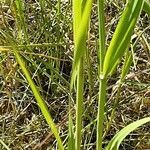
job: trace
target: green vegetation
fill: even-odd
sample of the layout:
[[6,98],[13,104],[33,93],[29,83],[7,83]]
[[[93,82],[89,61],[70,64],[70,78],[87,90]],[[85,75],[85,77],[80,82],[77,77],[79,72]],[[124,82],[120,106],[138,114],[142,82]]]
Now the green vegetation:
[[[100,0],[96,1],[88,0],[49,1],[45,0],[33,1],[32,0],[26,1],[20,0],[10,1],[4,0],[0,2],[0,63],[1,92],[0,95],[0,149],[58,149],[62,150],[66,149],[71,150],[100,150],[105,149],[109,150],[128,149],[150,149],[149,140],[150,133],[149,126],[150,119],[149,115],[150,99],[149,93],[150,86],[149,82],[150,76],[150,60],[149,31],[150,27],[149,20],[150,4],[149,0],[108,1]],[[136,132],[136,136],[128,136],[132,131]],[[127,141],[123,141],[126,137]]]

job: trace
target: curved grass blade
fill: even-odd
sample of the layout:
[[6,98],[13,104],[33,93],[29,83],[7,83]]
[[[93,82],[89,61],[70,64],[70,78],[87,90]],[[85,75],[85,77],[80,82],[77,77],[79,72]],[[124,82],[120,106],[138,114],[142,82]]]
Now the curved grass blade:
[[[72,3],[73,11],[73,36],[74,44],[76,48],[77,40],[77,34],[79,27],[81,19],[81,15],[82,5],[81,6],[82,2],[79,0],[74,0],[72,1],[73,5]],[[77,74],[77,70],[75,70],[74,66],[72,70],[72,74],[70,88],[72,91],[73,85],[75,85],[76,78]],[[75,47],[74,54],[74,58],[75,57],[76,49]]]
[[[79,61],[84,55],[85,51],[86,51],[84,47],[85,45],[83,44],[86,39],[87,35],[87,29],[89,22],[91,12],[92,4],[92,0],[88,0],[86,3],[83,14],[81,19],[80,25],[79,27],[75,27],[78,29],[73,31],[75,31],[74,35],[75,33],[74,37],[76,38],[74,38],[75,42],[75,46],[74,59],[73,66],[72,79],[71,83],[73,84],[76,78],[76,71],[78,67],[79,63]],[[79,21],[80,21],[80,20],[76,20]],[[73,25],[76,26],[78,25]]]
[[84,10],[82,14],[82,16],[80,24],[76,32],[77,34],[75,35],[77,35],[75,43],[76,43],[75,45],[75,49],[74,64],[74,68],[78,63],[78,62],[83,55],[84,55],[84,51],[81,49],[84,49],[83,44],[87,36],[87,30],[88,26],[91,13],[92,3],[93,0],[88,0],[86,3]]
[[105,60],[104,58],[103,73],[106,78],[108,75],[112,70],[111,70],[119,59],[122,57],[129,44],[131,36],[138,18],[140,13],[143,6],[144,1],[138,0],[130,0],[124,11],[120,20],[118,24],[112,39],[109,47],[106,53]]
[[27,80],[29,84],[36,99],[41,110],[43,115],[45,118],[47,122],[50,126],[57,140],[60,150],[63,150],[64,149],[63,146],[62,142],[58,133],[55,123],[54,123],[52,118],[49,112],[45,102],[44,101],[32,79],[21,57],[18,52],[17,53],[14,49],[15,58],[16,56],[17,61],[19,64],[23,72],[24,73]]
[[106,126],[106,129],[103,135],[103,139],[105,138],[110,129],[111,125],[112,122],[115,116],[115,112],[118,105],[121,91],[122,86],[122,82],[123,83],[127,73],[128,73],[129,70],[132,62],[132,56],[131,51],[130,53],[127,49],[124,62],[122,69],[120,80],[119,80],[117,92],[115,97],[116,97],[113,105],[111,113],[110,118]]
[[31,89],[38,104],[40,108],[42,113],[51,129],[58,143],[59,148],[60,150],[64,150],[64,148],[60,137],[56,126],[50,114],[47,106],[40,93],[33,80],[32,79],[32,78],[28,70],[27,69],[23,60],[18,52],[19,50],[17,48],[16,43],[12,37],[5,33],[1,31],[0,31],[2,34],[8,41],[12,47],[15,57],[23,72],[29,84]]
[[117,133],[112,140],[111,140],[106,148],[106,150],[118,150],[121,143],[126,136],[130,134],[129,133],[133,131],[144,124],[150,122],[150,117],[146,117],[148,118],[141,119],[130,124]]
[[[144,2],[144,4],[142,10],[144,10],[149,16],[150,18],[150,1],[148,0],[143,0]],[[124,2],[125,4],[127,0],[124,0]]]

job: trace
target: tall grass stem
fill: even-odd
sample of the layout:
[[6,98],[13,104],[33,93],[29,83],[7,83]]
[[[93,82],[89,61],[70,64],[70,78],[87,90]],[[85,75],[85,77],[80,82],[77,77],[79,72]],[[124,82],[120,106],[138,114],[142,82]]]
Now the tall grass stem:
[[98,150],[102,150],[102,142],[103,130],[104,114],[104,108],[106,96],[106,81],[108,80],[104,79],[100,79],[99,92],[99,96],[98,107],[97,122],[97,134],[96,149]]

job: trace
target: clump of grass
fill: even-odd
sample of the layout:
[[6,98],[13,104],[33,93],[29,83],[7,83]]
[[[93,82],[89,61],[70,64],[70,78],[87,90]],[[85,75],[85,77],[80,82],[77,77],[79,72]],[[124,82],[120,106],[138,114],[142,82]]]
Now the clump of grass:
[[[89,116],[84,111],[84,101],[85,93],[84,89],[86,82],[85,74],[86,62],[87,60],[87,69],[90,91],[90,99],[91,101],[94,88],[91,78],[90,58],[89,51],[87,47],[87,41],[93,1],[89,0],[85,1],[75,0],[72,1],[73,12],[73,38],[74,48],[73,64],[70,84],[63,75],[63,70],[60,71],[62,65],[66,60],[62,51],[66,47],[71,46],[71,44],[66,44],[65,40],[65,47],[59,42],[64,42],[65,31],[61,28],[62,20],[66,21],[66,16],[61,15],[64,3],[59,0],[59,1],[52,4],[41,0],[36,4],[39,8],[41,22],[37,23],[37,25],[40,29],[36,32],[32,38],[28,32],[31,26],[26,19],[25,8],[23,1],[17,0],[11,3],[15,18],[16,25],[15,28],[17,32],[15,40],[11,30],[0,30],[3,42],[8,45],[0,47],[0,51],[7,52],[11,50],[15,59],[19,66],[19,71],[24,80],[28,83],[28,88],[30,87],[33,94],[41,111],[56,139],[57,145],[54,141],[50,146],[51,149],[57,148],[61,150],[66,149],[79,150],[84,147],[85,149],[87,141],[83,143],[82,138],[86,129],[94,125],[94,133],[96,130],[95,149],[102,150],[104,138],[109,131],[115,115],[116,109],[119,103],[121,90],[133,60],[135,66],[134,55],[133,55],[137,41],[133,44],[130,43],[131,39],[133,33],[140,14],[143,8],[147,13],[149,9],[149,1],[130,0],[123,11],[108,47],[106,46],[105,9],[105,0],[99,0],[97,4],[98,9],[99,39],[99,45],[97,53],[98,61],[97,65],[98,71],[96,78],[98,78],[99,86],[99,90],[94,97],[98,97],[98,104],[97,117],[95,120],[90,116],[88,117],[92,120],[85,128],[83,125],[83,116]],[[53,116],[49,111],[48,100],[50,95],[49,92],[51,92],[51,98],[58,97],[57,93],[64,97],[61,93],[62,92],[66,94],[65,99],[69,99],[69,111],[67,115],[69,116],[69,132],[65,127],[65,132],[61,137],[58,131],[58,126],[54,123]],[[115,72],[121,62],[123,63],[120,79],[118,82],[117,92],[114,104],[114,107],[107,112],[105,111],[107,95],[108,81]],[[122,141],[127,135],[138,127],[150,121],[150,117],[145,117],[145,118],[134,122],[124,128],[113,137],[107,144],[106,149],[118,149]],[[48,89],[42,93],[42,85],[41,78],[43,74],[47,77],[48,81],[44,81]],[[52,6],[57,17],[53,20],[49,20],[49,16],[46,15],[47,11],[51,11],[51,10]],[[111,114],[106,127],[106,131],[104,126],[106,115],[110,112]],[[1,143],[7,150],[10,142],[1,141]],[[74,96],[71,95],[74,89],[76,96],[76,103],[73,102]],[[113,2],[114,6],[121,10],[118,2]],[[143,37],[144,45],[149,48],[147,40]],[[4,22],[7,22],[4,13],[2,13]],[[88,149],[93,144],[89,142],[87,145]],[[3,55],[1,61],[4,62],[5,58]],[[47,32],[54,33],[48,36]],[[90,140],[94,139],[91,133]],[[91,103],[87,103],[87,106],[90,107]],[[37,28],[33,22],[33,26],[37,29]],[[35,71],[32,78],[33,69]],[[51,27],[54,23],[56,25],[51,28]],[[42,37],[45,38],[44,44]],[[36,59],[34,56],[40,56]],[[48,51],[44,52],[43,53],[43,49]],[[55,105],[55,109],[59,107]],[[39,40],[43,43],[38,43]],[[96,110],[94,115],[96,117]],[[54,13],[52,11],[50,15]],[[11,95],[10,97],[10,103],[11,101]],[[66,142],[68,137],[68,143]],[[124,55],[125,57],[123,62]]]
[[[97,121],[97,143],[96,145],[98,150],[102,149],[102,138],[103,132],[104,112],[104,108],[106,96],[106,92],[107,82],[108,75],[111,75],[113,71],[114,70],[124,54],[124,53],[128,47],[133,30],[135,26],[135,24],[142,9],[144,2],[140,1],[129,1],[129,2],[119,22],[107,51],[106,53],[105,50],[105,38],[104,17],[104,1],[102,0],[103,1],[98,1],[99,19],[99,31],[100,47],[99,56],[100,60],[99,73],[99,78],[100,82],[99,89],[99,99]],[[77,68],[78,64],[83,63],[81,59],[84,55],[84,51],[82,47],[82,45],[80,45],[79,49],[75,48],[74,65],[72,78],[73,78],[75,82],[75,76],[76,72],[75,69]],[[77,102],[80,101],[80,103],[81,107],[79,108],[78,104],[77,106],[77,111],[78,113],[78,109],[82,110],[82,106],[81,102],[84,101],[80,99],[83,94],[83,92],[79,89],[77,89],[77,94],[78,96],[78,91],[81,92],[80,97],[77,96]],[[127,64],[126,68],[123,68],[123,77],[124,79],[125,75],[129,69],[131,63],[130,60]],[[80,140],[79,136],[78,138],[78,133],[76,132],[77,133],[76,137],[76,141]],[[81,4],[79,2],[78,4],[78,8],[80,8]],[[131,128],[127,128],[131,133],[132,129]],[[79,129],[82,127],[78,128],[78,123],[76,123],[76,127]],[[78,38],[81,42],[82,41],[79,36]],[[149,118],[146,118],[147,122],[149,121]],[[138,126],[142,125],[137,122]],[[76,12],[78,12],[77,6],[76,8]],[[79,113],[81,118],[82,113]],[[80,32],[81,37],[82,36],[82,32]],[[76,146],[76,149],[80,149],[79,147],[77,148]],[[82,76],[80,75],[82,74],[78,75],[76,76]],[[82,86],[80,85],[80,87],[84,87]],[[82,24],[79,25],[82,26]],[[126,26],[126,28],[123,27]],[[84,81],[80,82],[81,83]],[[119,145],[117,148],[118,149]]]

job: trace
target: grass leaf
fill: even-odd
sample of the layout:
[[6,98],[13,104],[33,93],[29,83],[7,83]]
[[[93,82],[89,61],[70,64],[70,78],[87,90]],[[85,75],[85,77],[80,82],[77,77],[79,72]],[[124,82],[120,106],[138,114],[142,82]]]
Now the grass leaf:
[[[74,59],[73,66],[72,79],[72,83],[74,83],[74,81],[76,78],[76,71],[78,67],[79,63],[79,61],[83,56],[85,52],[84,44],[82,44],[86,41],[87,33],[87,29],[89,22],[91,12],[92,4],[92,0],[88,0],[86,3],[83,14],[81,19],[80,26],[78,27],[74,27],[78,29],[79,30],[75,30],[74,37],[75,37],[74,41],[75,39],[75,46]],[[76,21],[74,21],[74,24],[76,24]],[[78,18],[80,17],[78,16],[77,16]],[[76,26],[78,25],[73,25]],[[79,19],[78,21],[80,21]]]
[[106,150],[118,150],[120,145],[120,144],[127,135],[130,135],[128,134],[144,124],[150,122],[150,117],[146,117],[148,118],[141,119],[132,123],[128,125],[116,134],[112,140],[111,140],[106,148]]
[[150,18],[150,1],[148,0],[144,0],[143,10],[149,15]]
[[99,49],[98,56],[100,60],[100,69],[99,67],[100,71],[101,73],[103,69],[103,64],[105,56],[106,51],[105,48],[105,21],[104,17],[105,19],[104,10],[104,0],[98,0],[98,17],[99,21],[98,19],[99,25]]
[[[100,79],[102,78],[100,76],[99,86],[99,94],[98,105],[97,122],[97,131],[96,148],[97,150],[101,150],[102,148],[102,140],[103,130],[104,114],[104,108],[106,96],[106,84],[107,80],[105,79]],[[98,14],[99,30],[99,49],[98,53],[99,63],[98,61],[99,67],[98,75],[102,76],[101,75],[101,74],[103,70],[103,64],[105,56],[105,25],[104,4],[104,0],[98,0]]]
[[81,144],[81,139],[82,121],[83,103],[84,82],[84,77],[83,72],[84,68],[83,63],[84,65],[84,55],[86,51],[86,41],[88,28],[89,22],[92,6],[92,0],[87,0],[86,3],[78,0],[73,0],[73,15],[74,21],[73,19],[74,35],[74,43],[75,47],[74,54],[74,58],[72,74],[71,81],[71,90],[73,86],[74,83],[74,86],[77,78],[77,84],[76,103],[76,122],[75,141],[75,148],[76,150],[80,150]]
[[14,40],[12,42],[12,37],[11,37],[7,34],[1,31],[2,35],[6,38],[12,47],[15,57],[22,70],[22,71],[24,74],[29,84],[31,89],[38,104],[42,112],[42,113],[50,127],[58,143],[59,148],[60,150],[64,150],[64,148],[60,137],[56,126],[50,114],[47,106],[40,93],[33,80],[32,79],[32,78],[29,72],[26,67],[24,62],[18,51],[20,51],[17,48],[16,44]]
[[106,53],[105,60],[104,58],[103,72],[104,76],[106,76],[110,73],[111,69],[112,67],[113,69],[115,62],[122,57],[129,44],[130,40],[132,34],[136,23],[139,15],[141,11],[144,1],[138,0],[130,0],[124,11],[118,24],[112,39],[109,47]]

